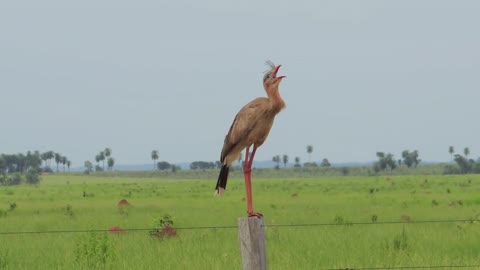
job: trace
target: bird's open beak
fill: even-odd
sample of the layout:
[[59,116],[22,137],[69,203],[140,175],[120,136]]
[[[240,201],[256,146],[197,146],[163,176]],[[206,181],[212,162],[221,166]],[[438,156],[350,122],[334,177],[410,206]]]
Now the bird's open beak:
[[281,66],[282,65],[278,65],[275,69],[273,75],[274,78],[279,80],[284,78],[287,76],[278,76],[277,78],[277,74]]

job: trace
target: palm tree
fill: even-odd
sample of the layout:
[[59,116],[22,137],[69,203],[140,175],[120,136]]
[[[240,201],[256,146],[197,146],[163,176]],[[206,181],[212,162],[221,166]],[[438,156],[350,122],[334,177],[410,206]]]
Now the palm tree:
[[311,145],[307,145],[307,152],[309,155],[309,162],[311,162],[311,155],[313,151],[313,146]]
[[153,160],[154,170],[155,170],[157,166],[156,164],[156,160],[158,160],[159,156],[158,150],[152,150],[151,155],[151,159]]
[[22,172],[24,171],[25,163],[25,155],[21,153],[15,155],[15,161],[17,168],[17,172]]
[[49,152],[46,152],[41,154],[41,159],[42,159],[44,163],[44,167],[48,167],[48,163],[47,162],[49,158],[48,153]]
[[451,158],[453,162],[454,147],[453,146],[449,146],[449,151],[448,149],[450,156],[451,154]]
[[276,163],[276,164],[275,168],[278,169],[279,169],[279,165],[281,161],[280,155],[275,155],[277,156],[273,156],[272,161]]
[[58,167],[59,163],[61,163],[62,156],[58,153],[56,153],[55,152],[54,157],[56,164],[57,168],[57,172],[59,172],[59,168]]
[[102,161],[103,165],[103,170],[105,170],[105,153],[106,152],[102,151],[99,153],[99,157],[100,159],[98,160]]
[[113,168],[115,161],[113,157],[109,157],[111,158],[108,158],[107,162],[109,170],[113,170]]
[[67,160],[67,164],[66,162],[68,169],[69,173],[70,171],[71,161],[69,160]]
[[298,157],[295,157],[295,163],[294,167],[301,167],[300,162],[300,157],[296,156]]
[[105,147],[104,154],[107,159],[108,161],[108,159],[111,155],[112,151],[111,149],[107,147],[106,149]]
[[37,150],[35,151],[34,152],[32,156],[34,165],[34,166],[40,168],[42,163],[41,155],[39,151]]
[[468,147],[465,147],[464,150],[464,154],[466,159],[468,159],[468,157],[470,153],[470,151]]
[[288,155],[284,154],[283,157],[282,162],[283,160],[284,166],[285,167],[286,167],[288,162]]
[[95,157],[95,160],[97,164],[98,167],[99,165],[100,160],[101,162],[101,158],[99,154],[98,153]]
[[67,162],[67,157],[63,156],[61,158],[61,162],[63,165],[63,170],[65,173],[65,166]]
[[47,154],[47,158],[49,162],[48,163],[48,167],[50,167],[51,161],[55,156],[54,152],[52,151],[48,151]]

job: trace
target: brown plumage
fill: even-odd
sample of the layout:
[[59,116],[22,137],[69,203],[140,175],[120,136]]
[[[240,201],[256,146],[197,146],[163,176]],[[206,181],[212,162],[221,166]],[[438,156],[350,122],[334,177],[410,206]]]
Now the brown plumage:
[[[268,60],[267,63],[271,69],[266,72],[263,81],[264,88],[268,97],[260,97],[255,99],[243,107],[237,114],[226,136],[222,150],[220,159],[222,166],[216,186],[216,193],[220,195],[224,192],[227,182],[230,164],[237,160],[242,150],[246,148],[244,167],[243,165],[247,197],[247,211],[250,216],[260,216],[262,215],[253,211],[253,207],[251,187],[251,169],[256,149],[264,143],[272,127],[275,116],[285,107],[285,103],[281,97],[278,88],[280,83],[285,76],[276,76],[281,65],[276,66]],[[249,154],[249,147],[253,146],[252,152]]]

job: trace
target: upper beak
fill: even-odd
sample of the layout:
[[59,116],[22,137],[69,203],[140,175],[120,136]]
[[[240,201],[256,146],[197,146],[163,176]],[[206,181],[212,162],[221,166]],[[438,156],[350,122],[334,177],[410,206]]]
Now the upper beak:
[[273,77],[278,79],[282,79],[286,77],[287,76],[281,76],[277,77],[277,74],[281,66],[282,65],[278,65],[275,69],[273,73]]

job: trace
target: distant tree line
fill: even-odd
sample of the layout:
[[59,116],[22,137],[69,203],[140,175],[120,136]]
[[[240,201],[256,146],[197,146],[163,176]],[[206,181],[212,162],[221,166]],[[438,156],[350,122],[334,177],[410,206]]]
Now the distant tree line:
[[[396,159],[393,153],[379,152],[376,153],[377,160],[373,165],[373,173],[379,173],[385,171],[389,171],[391,172],[399,167],[416,168],[422,161],[418,150],[408,150],[408,149],[401,152],[401,159]],[[463,154],[455,154],[454,147],[450,146],[448,150],[454,163],[445,166],[445,174],[480,173],[480,158],[476,161],[470,158],[469,159],[470,151],[468,147],[464,148]],[[303,167],[310,168],[320,167],[327,168],[332,166],[330,162],[327,158],[323,158],[319,164],[310,160],[314,149],[312,145],[307,145],[306,150],[308,155],[309,161],[304,163]],[[195,161],[190,164],[190,169],[212,169],[222,167],[220,162]],[[289,161],[289,156],[286,154],[282,155],[275,155],[271,158],[274,163],[274,168],[278,170],[282,167],[286,168]],[[295,157],[293,167],[298,168],[302,167],[299,157]],[[350,171],[348,167],[341,167],[340,170],[343,175],[347,175]],[[240,156],[238,160],[239,164],[242,165],[242,156]]]
[[[92,162],[88,160],[84,162],[84,166],[85,168],[84,173],[87,174],[92,173],[95,167],[95,172],[96,171],[105,171],[105,161],[107,161],[107,169],[111,171],[112,171],[115,164],[115,159],[111,156],[112,152],[111,148],[107,147],[106,148],[98,153],[95,157],[96,165],[94,167]],[[102,162],[102,166],[100,166],[100,162]]]
[[419,158],[419,154],[418,150],[411,151],[409,150],[403,150],[401,156],[402,154],[402,159],[395,160],[393,153],[377,152],[376,155],[378,159],[373,166],[374,171],[378,173],[378,172],[387,170],[391,171],[395,169],[399,166],[405,165],[407,168],[416,167],[420,164],[421,160]]
[[161,161],[157,162],[157,161],[159,158],[159,151],[157,150],[152,150],[151,153],[151,158],[153,161],[153,167],[154,171],[156,169],[163,171],[170,170],[173,172],[175,172],[181,169],[180,167],[174,164],[172,164],[166,161]]
[[[417,150],[411,151],[405,149],[402,153],[402,158],[396,161],[393,154],[389,153],[379,152],[376,153],[378,160],[374,163],[373,168],[376,173],[387,170],[391,171],[395,169],[399,166],[403,165],[409,168],[416,167],[420,164],[419,153]],[[453,164],[449,164],[445,167],[444,174],[457,174],[480,173],[480,159],[476,160],[469,158],[470,153],[470,149],[468,147],[464,147],[463,154],[455,154],[454,146],[449,146],[448,152],[451,156]]]
[[385,154],[384,152],[377,152],[376,155],[378,159],[378,161],[374,163],[373,168],[375,172],[379,172],[381,171],[388,170],[387,169],[391,171],[397,167],[397,164],[394,158],[393,154],[389,153]]
[[[272,161],[276,164],[274,169],[280,169],[280,163],[283,163],[283,167],[286,168],[288,164],[289,158],[290,157],[286,154],[285,154],[281,156],[280,155],[276,155],[272,157]],[[310,161],[303,164],[303,167],[307,168],[319,167],[330,167],[331,165],[328,159],[324,158],[319,164]],[[295,157],[295,162],[293,166],[293,167],[298,168],[302,167],[300,163],[300,157]],[[314,148],[310,148],[308,149],[312,149]]]
[[221,162],[219,161],[214,162],[200,161],[195,161],[190,164],[190,169],[194,170],[199,169],[208,169],[221,168]]
[[[166,161],[156,162],[159,158],[159,150],[151,150],[150,157],[153,162],[153,168],[160,170],[167,170],[171,169],[173,172],[181,168]],[[213,162],[209,161],[195,161],[191,162],[189,168],[193,170],[204,169],[210,169],[221,168],[222,165],[220,161]],[[277,155],[271,159],[276,163],[275,168],[279,169],[281,163],[283,163],[283,167],[287,167],[289,159],[288,155],[285,154],[281,156]],[[320,164],[321,167],[330,167],[331,165],[329,161],[325,157]],[[315,162],[306,162],[303,166],[308,167],[319,167]],[[307,153],[311,160],[311,155],[313,151],[313,146],[308,144],[307,149]],[[302,167],[302,165],[300,162],[300,157],[295,157],[295,162],[294,167]],[[241,152],[238,158],[238,166],[242,167],[243,163],[242,160],[243,156]]]
[[[55,172],[70,170],[71,163],[66,156],[54,151],[49,151],[41,153],[38,151],[29,151],[25,154],[21,153],[17,154],[0,154],[0,185],[10,185],[22,183],[37,183],[39,180],[39,173],[46,172],[52,173],[52,161],[55,162]],[[418,150],[405,150],[401,152],[401,158],[396,160],[392,153],[376,152],[377,160],[373,165],[373,172],[378,173],[385,171],[392,171],[401,166],[409,168],[416,168],[421,162]],[[449,146],[448,152],[451,156],[451,163],[445,166],[444,174],[455,174],[480,173],[480,158],[476,161],[470,158],[470,150],[467,146],[463,150],[463,154],[455,154],[455,150],[453,146]],[[112,156],[112,150],[107,147],[95,156],[95,165],[90,161],[84,161],[85,173],[96,171],[112,170],[115,164],[115,160]],[[294,158],[293,168],[305,167],[306,168],[323,167],[327,168],[332,166],[330,162],[327,158],[323,158],[319,164],[311,161],[311,156],[314,149],[312,145],[307,145],[306,150],[309,160],[302,165],[298,156]],[[152,150],[150,156],[153,161],[154,168],[162,171],[169,170],[175,172],[181,168],[166,161],[156,162],[159,158],[159,150]],[[213,162],[205,161],[195,161],[190,164],[190,169],[194,170],[203,169],[219,169],[222,165],[220,161]],[[272,160],[275,164],[274,168],[279,169],[283,166],[285,169],[288,165],[289,157],[287,154],[273,156]],[[242,162],[242,154],[238,159],[238,164],[241,168]],[[348,174],[348,168],[344,167],[342,171],[344,175]]]
[[66,165],[69,169],[71,164],[67,157],[53,151],[49,151],[42,153],[38,151],[29,151],[25,154],[21,153],[17,154],[0,154],[0,185],[17,185],[24,182],[30,184],[37,184],[40,180],[39,175],[43,172],[53,172],[51,168],[51,161],[54,160],[56,164],[56,171],[59,172],[59,164],[63,165],[63,171],[65,171]]
[[162,171],[171,170],[172,172],[176,172],[176,171],[181,169],[180,167],[174,164],[170,164],[169,162],[165,161],[161,161],[157,163],[157,168]]
[[454,146],[449,146],[449,153],[452,157],[456,165],[450,165],[446,167],[444,173],[447,174],[461,174],[476,173],[476,174],[480,173],[480,159],[474,160],[469,157],[470,153],[470,149],[466,146],[463,151],[463,155],[461,154],[455,154]]

